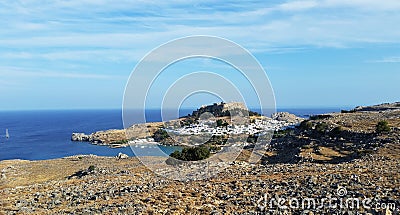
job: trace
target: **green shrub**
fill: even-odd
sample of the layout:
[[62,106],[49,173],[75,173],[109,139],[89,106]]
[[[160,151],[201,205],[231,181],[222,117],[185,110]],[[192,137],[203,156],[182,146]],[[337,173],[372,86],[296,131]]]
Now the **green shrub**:
[[313,120],[318,120],[327,119],[331,117],[331,115],[323,114],[321,115],[316,115],[310,116],[310,118],[308,119]]
[[174,151],[174,152],[170,154],[170,158],[171,157],[178,159],[181,157],[181,151],[178,150]]
[[259,138],[255,135],[249,135],[246,142],[253,144],[257,142],[257,138]]
[[221,127],[229,125],[228,124],[225,120],[219,119],[215,122],[217,123],[217,127]]
[[248,111],[250,117],[251,116],[260,116],[262,115],[257,112],[248,110],[250,111]]
[[315,128],[317,132],[323,133],[328,129],[328,125],[326,123],[322,122],[322,123],[317,124]]
[[228,139],[229,136],[225,135],[213,135],[207,142],[207,144],[212,145],[224,145]]
[[335,127],[333,130],[332,128],[331,134],[335,136],[340,135],[343,131],[343,127],[339,126]]
[[199,146],[197,147],[183,148],[182,151],[176,151],[171,154],[170,157],[180,160],[185,161],[196,161],[206,159],[210,156],[210,151],[209,147],[205,146]]
[[223,113],[217,116],[262,116],[258,112],[252,111],[246,109],[240,108],[234,108],[230,110],[222,112]]
[[313,124],[309,121],[307,120],[300,123],[300,128],[304,130],[311,130],[313,128]]
[[210,153],[214,152],[215,153],[221,150],[221,147],[219,146],[210,145],[209,147]]
[[94,165],[90,165],[92,166],[89,166],[88,171],[91,172],[95,170],[95,166]]
[[[279,130],[274,132],[273,137],[273,138],[277,138],[284,137],[292,133],[294,131],[291,129],[286,129],[282,130]],[[312,124],[311,127],[312,129]],[[247,142],[249,142],[248,140]]]
[[391,130],[390,126],[389,126],[387,121],[380,121],[376,126],[376,133],[386,133],[391,131]]
[[153,135],[154,140],[157,142],[161,142],[169,137],[169,134],[163,129],[158,129]]
[[189,125],[197,123],[197,122],[193,117],[189,117],[185,119],[180,121],[180,125],[183,126],[189,126]]
[[357,111],[353,109],[354,110],[341,110],[341,113],[354,113]]
[[126,139],[125,140],[121,140],[115,141],[110,143],[110,145],[117,145],[126,144],[130,141]]

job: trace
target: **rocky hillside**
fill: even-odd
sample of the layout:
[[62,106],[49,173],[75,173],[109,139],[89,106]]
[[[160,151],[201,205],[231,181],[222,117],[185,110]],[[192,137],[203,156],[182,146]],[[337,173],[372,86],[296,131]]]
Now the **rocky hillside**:
[[[274,163],[286,162],[289,163],[296,163],[304,161],[308,161],[322,163],[338,163],[355,159],[372,153],[389,143],[399,144],[400,140],[400,107],[396,103],[391,105],[387,104],[369,107],[359,108],[343,113],[334,113],[312,116],[309,120],[302,122],[300,126],[294,129],[282,132],[279,137],[274,139],[269,148],[269,153],[273,155],[265,158],[265,162]],[[379,122],[387,122],[388,132],[381,132],[377,131],[377,126]]]
[[[158,176],[145,167],[135,158],[122,159],[91,156],[79,156],[43,161],[0,161],[1,178],[0,183],[0,214],[162,214],[299,214],[305,211],[309,214],[384,214],[398,214],[400,200],[399,144],[388,144],[366,157],[341,164],[317,164],[308,162],[297,164],[249,164],[245,162],[231,162],[221,167],[221,172],[211,179],[185,182],[172,181]],[[368,208],[361,207],[357,208],[331,208],[327,205],[321,208],[310,209],[294,208],[279,209],[275,204],[270,205],[271,200],[282,198],[297,198],[300,202],[305,198],[314,198],[318,201],[322,198],[348,199],[354,197],[363,200],[368,197]],[[384,206],[395,205],[387,210]]]
[[219,103],[215,103],[212,105],[205,105],[201,107],[195,111],[189,116],[187,117],[193,117],[198,119],[201,115],[202,114],[208,112],[212,114],[216,117],[219,117],[230,116],[230,111],[235,111],[242,110],[247,112],[246,116],[247,115],[251,116],[255,115],[259,115],[258,113],[248,110],[244,104],[240,102],[234,102],[226,103],[223,102]]
[[[173,181],[155,174],[135,158],[84,156],[76,156],[58,159],[41,161],[31,161],[13,160],[0,162],[0,214],[62,214],[66,213],[91,214],[383,214],[388,215],[400,213],[400,110],[396,108],[384,109],[365,109],[344,113],[335,113],[313,116],[296,128],[277,134],[260,163],[252,164],[245,162],[249,153],[246,149],[236,161],[220,163],[219,174],[205,180]],[[179,170],[184,173],[195,168],[200,172],[207,168],[181,165]],[[317,205],[303,208],[302,203],[306,200],[310,204],[312,198]],[[152,157],[155,165],[160,158]],[[355,204],[348,204],[349,199]],[[281,202],[281,208],[276,202]]]
[[400,102],[396,102],[394,103],[385,103],[377,105],[371,106],[359,106],[352,110],[352,112],[369,111],[381,111],[392,110],[396,110],[400,109]]

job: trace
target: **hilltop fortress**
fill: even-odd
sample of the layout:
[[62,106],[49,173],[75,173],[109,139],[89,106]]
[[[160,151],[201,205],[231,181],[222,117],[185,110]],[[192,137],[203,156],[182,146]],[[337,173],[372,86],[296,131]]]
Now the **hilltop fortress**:
[[253,115],[259,115],[258,113],[248,110],[244,103],[238,102],[234,102],[226,103],[223,102],[219,103],[215,103],[211,105],[204,105],[192,113],[192,117],[199,118],[201,114],[205,113],[206,112],[212,113],[215,117],[219,117],[230,116],[230,111],[235,110],[241,110],[248,111],[248,115],[252,116]]

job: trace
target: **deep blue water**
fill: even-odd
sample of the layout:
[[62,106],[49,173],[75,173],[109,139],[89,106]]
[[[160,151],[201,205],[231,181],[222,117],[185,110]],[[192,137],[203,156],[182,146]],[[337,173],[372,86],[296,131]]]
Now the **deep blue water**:
[[[39,160],[57,158],[80,154],[92,154],[104,156],[115,156],[120,152],[133,156],[134,155],[130,147],[113,149],[105,146],[98,146],[87,143],[79,142],[74,142],[70,140],[72,132],[78,132],[91,133],[100,130],[123,128],[121,110],[51,110],[49,111],[8,111],[0,112],[0,160],[13,159]],[[162,155],[152,148],[138,148],[137,151],[140,155],[154,155],[152,156]],[[151,110],[147,115],[148,121],[159,121],[158,114],[153,114]],[[160,146],[165,153],[169,154],[180,148]],[[10,138],[5,139],[5,131],[8,127]]]
[[[80,154],[93,154],[103,156],[115,156],[120,152],[133,156],[134,155],[130,147],[113,149],[105,146],[98,146],[80,142],[73,142],[70,140],[72,132],[78,132],[91,133],[100,130],[123,128],[121,110],[47,110],[45,111],[6,111],[0,112],[0,160],[13,159],[39,160],[57,158]],[[288,111],[296,114],[300,116],[304,116],[336,111],[340,111],[340,109],[281,109],[280,111]],[[152,148],[142,148],[138,147],[135,151],[139,155],[157,156],[162,155]],[[151,110],[145,113],[147,121],[160,121],[160,112],[156,110]],[[167,155],[180,148],[178,147],[173,147],[159,146]],[[9,129],[10,138],[6,140],[5,135],[5,129]],[[193,110],[181,110],[179,113],[185,115]]]

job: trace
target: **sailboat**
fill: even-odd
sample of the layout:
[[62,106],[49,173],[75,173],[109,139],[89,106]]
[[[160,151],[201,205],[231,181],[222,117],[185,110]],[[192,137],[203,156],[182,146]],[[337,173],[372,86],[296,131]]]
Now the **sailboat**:
[[8,139],[10,137],[9,134],[8,129],[6,129],[6,138]]

